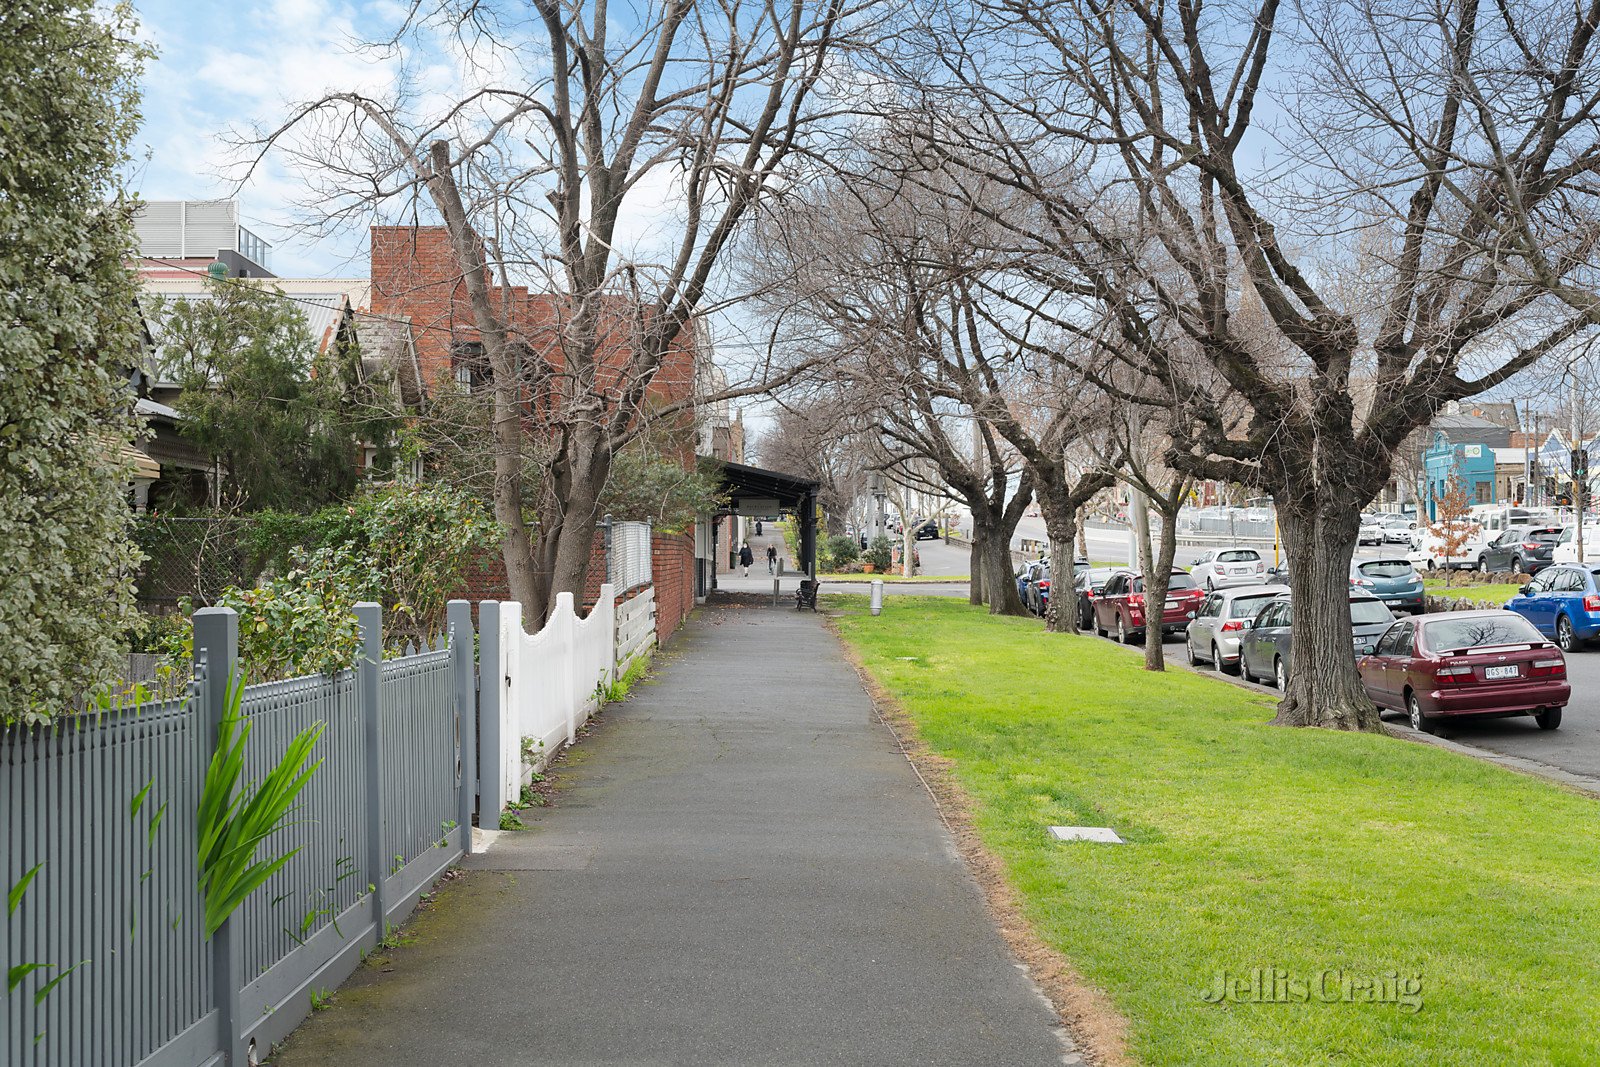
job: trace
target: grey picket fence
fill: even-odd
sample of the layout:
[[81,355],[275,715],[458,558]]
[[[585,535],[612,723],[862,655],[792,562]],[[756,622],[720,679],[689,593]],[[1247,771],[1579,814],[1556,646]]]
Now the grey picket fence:
[[237,617],[225,608],[196,613],[194,681],[182,698],[0,731],[1,875],[9,909],[0,924],[0,951],[15,982],[0,1013],[0,1061],[7,1065],[245,1066],[287,1035],[309,1012],[314,991],[336,988],[448,866],[469,849],[476,788],[474,635],[468,602],[450,604],[448,641],[384,661],[379,606],[357,605],[363,632],[363,653],[355,670],[248,686],[241,711],[251,724],[245,779],[257,782],[303,728],[325,724],[314,756],[322,761],[291,820],[264,847],[272,856],[295,850],[291,860],[206,939],[198,880],[196,810],[237,654]]

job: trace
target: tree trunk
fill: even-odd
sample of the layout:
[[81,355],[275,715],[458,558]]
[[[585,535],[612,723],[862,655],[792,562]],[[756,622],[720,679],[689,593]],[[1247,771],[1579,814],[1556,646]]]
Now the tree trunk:
[[1051,562],[1051,589],[1045,617],[1045,629],[1051,632],[1076,632],[1078,620],[1075,599],[1073,560],[1073,546],[1079,531],[1077,525],[1077,512],[1064,492],[1059,496],[1041,485],[1037,492],[1037,498],[1046,527],[1049,557]]
[[1161,621],[1175,556],[1177,529],[1175,517],[1163,514],[1161,532],[1151,565],[1145,568],[1146,608],[1145,669],[1152,671],[1164,671],[1164,653]]
[[969,551],[969,604],[976,606],[984,603],[984,587],[983,575],[984,543],[985,537],[974,518],[974,523]]
[[1080,507],[1075,511],[1074,524],[1076,529],[1077,545],[1077,551],[1080,558],[1090,559],[1086,534],[1084,509]]
[[996,534],[989,538],[985,546],[985,587],[991,615],[1025,616],[1027,612],[1022,603],[1018,590],[1011,560],[1009,537]]
[[1366,695],[1356,670],[1351,636],[1349,570],[1359,523],[1359,504],[1350,503],[1338,487],[1321,484],[1310,487],[1303,497],[1308,506],[1302,508],[1278,502],[1278,514],[1289,562],[1294,605],[1288,685],[1274,724],[1381,732],[1377,709]]

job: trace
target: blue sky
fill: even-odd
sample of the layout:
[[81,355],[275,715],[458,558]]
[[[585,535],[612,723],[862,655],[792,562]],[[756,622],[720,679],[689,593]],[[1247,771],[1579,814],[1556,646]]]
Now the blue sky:
[[[315,97],[327,88],[382,88],[393,80],[392,66],[358,54],[351,44],[360,37],[379,35],[399,24],[403,9],[391,0],[343,3],[326,0],[244,0],[234,3],[197,3],[192,0],[143,0],[138,5],[144,36],[158,49],[144,76],[144,123],[135,145],[137,158],[131,185],[146,199],[200,199],[233,195],[232,177],[240,173],[222,136],[230,129],[280,121],[292,102]],[[281,165],[271,161],[237,193],[246,226],[273,244],[272,269],[281,276],[366,275],[367,250],[361,233],[314,239],[294,235],[295,201],[305,190]]]

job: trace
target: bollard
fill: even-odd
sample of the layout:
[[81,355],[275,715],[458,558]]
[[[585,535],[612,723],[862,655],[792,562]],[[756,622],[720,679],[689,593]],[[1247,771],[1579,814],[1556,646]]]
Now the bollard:
[[779,602],[780,592],[780,577],[774,576],[772,587],[772,605],[777,606]]
[[871,615],[876,616],[881,614],[883,599],[883,588],[884,584],[881,579],[874,579],[871,583]]

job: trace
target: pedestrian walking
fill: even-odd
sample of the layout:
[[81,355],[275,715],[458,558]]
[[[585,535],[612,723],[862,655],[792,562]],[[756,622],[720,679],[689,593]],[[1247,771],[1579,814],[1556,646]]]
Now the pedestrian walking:
[[747,541],[742,544],[739,555],[739,562],[743,569],[743,576],[748,578],[750,566],[753,564],[754,558],[753,553]]
[[777,551],[774,545],[769,544],[766,549],[766,557],[769,570],[769,575],[775,573],[775,567],[777,559]]

